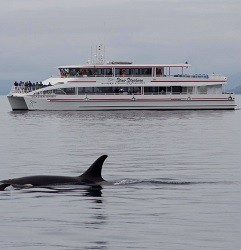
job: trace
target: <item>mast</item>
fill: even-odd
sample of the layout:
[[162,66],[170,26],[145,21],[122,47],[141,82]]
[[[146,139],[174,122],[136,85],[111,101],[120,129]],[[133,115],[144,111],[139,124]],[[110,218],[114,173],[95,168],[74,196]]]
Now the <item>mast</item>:
[[102,44],[101,44],[97,46],[96,44],[95,49],[95,54],[93,54],[93,49],[91,45],[91,56],[90,63],[96,65],[101,65],[105,63],[105,46]]

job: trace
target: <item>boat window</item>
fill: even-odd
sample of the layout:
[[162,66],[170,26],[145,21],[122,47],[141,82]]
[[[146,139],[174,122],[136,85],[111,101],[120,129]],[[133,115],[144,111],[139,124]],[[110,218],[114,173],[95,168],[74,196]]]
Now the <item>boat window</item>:
[[113,75],[112,68],[94,68],[93,70],[92,68],[94,76],[111,76]]
[[54,89],[53,92],[54,94],[63,95],[75,95],[75,88],[61,88],[59,89]]
[[85,87],[85,93],[94,93],[94,87]]
[[166,87],[166,92],[167,94],[171,94],[171,87]]
[[100,87],[102,88],[98,88],[100,89],[100,93],[110,94],[114,92],[114,88],[112,87]]
[[77,69],[71,68],[73,69],[69,69],[69,75],[72,76],[76,76],[77,72]]
[[68,77],[69,75],[69,68],[60,68],[59,71],[60,69],[60,73],[61,77]]
[[156,68],[156,76],[159,77],[164,75],[164,68]]
[[116,68],[115,71],[115,76],[151,76],[152,74],[152,68]]
[[103,88],[97,87],[78,87],[78,93],[79,95],[84,94],[99,94],[97,93],[101,94],[102,92],[101,88],[102,89]]
[[182,86],[172,86],[172,94],[178,94],[182,93]]
[[129,95],[130,94],[141,94],[141,88],[139,87],[128,87],[127,91]]
[[116,87],[78,87],[78,93],[79,95],[88,94],[140,94],[141,92],[141,91],[140,87],[125,87],[120,86]]
[[158,93],[163,95],[166,94],[167,90],[167,88],[165,87],[158,87]]
[[197,88],[197,92],[200,94],[207,94],[207,86],[198,86]]
[[185,94],[192,94],[193,92],[193,87],[182,87],[182,93]]
[[87,74],[82,71],[86,69],[72,68],[60,68],[59,71],[60,69],[60,73],[61,77],[77,77],[84,74]]
[[115,71],[115,75],[118,76],[127,76],[131,75],[131,69],[126,68],[120,69],[122,68],[116,68]]
[[53,93],[59,95],[63,95],[64,94],[65,95],[66,94],[63,89],[55,89],[54,88]]
[[[49,95],[53,94],[53,91],[51,90],[45,90],[41,92],[38,92],[38,94],[40,94],[41,96],[41,94],[45,95]],[[36,94],[36,93],[35,92],[35,94]]]
[[147,94],[158,94],[158,87],[144,87],[144,93]]

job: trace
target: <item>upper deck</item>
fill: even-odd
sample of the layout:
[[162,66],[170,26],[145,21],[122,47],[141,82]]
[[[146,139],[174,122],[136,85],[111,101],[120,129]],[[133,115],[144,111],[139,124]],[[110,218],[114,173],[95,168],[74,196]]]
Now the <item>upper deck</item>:
[[131,62],[109,62],[111,63],[103,64],[95,64],[77,65],[72,65],[60,66],[58,67],[59,69],[64,68],[123,68],[121,67],[128,68],[188,68],[192,66],[186,62],[187,63],[173,64],[134,64]]
[[83,77],[87,78],[100,77],[130,77],[147,79],[148,77],[150,80],[171,81],[193,81],[197,82],[199,79],[203,81],[219,81],[225,83],[227,80],[227,78],[221,75],[213,74],[188,74],[184,71],[188,68],[192,66],[188,63],[176,64],[143,64],[121,63],[108,63],[110,64],[84,65],[79,65],[59,66],[60,75],[55,78],[79,78]]
[[184,69],[191,67],[191,65],[187,63],[183,64],[138,64],[115,62],[107,64],[101,64],[77,65],[59,66],[58,68],[60,72],[60,77],[79,77],[83,76],[88,77],[102,76],[115,77],[123,76],[144,77],[151,77],[170,76],[172,71],[175,71],[175,75],[176,74],[184,75]]

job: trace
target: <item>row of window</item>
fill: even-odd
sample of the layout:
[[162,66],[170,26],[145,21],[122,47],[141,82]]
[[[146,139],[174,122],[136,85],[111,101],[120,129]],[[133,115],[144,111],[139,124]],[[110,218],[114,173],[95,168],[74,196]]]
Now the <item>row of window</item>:
[[[152,68],[114,68],[116,69],[108,68],[59,68],[61,77],[66,77],[73,76],[71,77],[86,76],[90,77],[93,76],[113,76],[113,72],[116,76],[152,76]],[[156,74],[159,75],[163,75],[164,68],[156,68]]]
[[[136,87],[89,87],[67,88],[62,88],[51,90],[45,90],[44,89],[43,94],[47,94],[68,95],[74,95],[93,94],[123,94],[121,93],[130,94],[155,94],[176,93],[192,93],[194,88],[190,87],[175,86],[169,87],[156,87],[152,86],[154,87],[142,87],[144,88]],[[205,89],[202,89],[202,91],[206,91],[206,87]]]

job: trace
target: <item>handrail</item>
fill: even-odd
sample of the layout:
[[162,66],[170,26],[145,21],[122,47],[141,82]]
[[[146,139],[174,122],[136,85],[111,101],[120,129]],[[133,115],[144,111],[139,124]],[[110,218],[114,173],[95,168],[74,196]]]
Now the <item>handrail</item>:
[[35,90],[41,89],[47,86],[45,85],[42,86],[44,87],[36,86],[31,86],[19,85],[17,86],[13,85],[10,92],[10,93],[14,94],[13,93],[25,94],[31,92]]
[[33,90],[29,87],[23,86],[12,86],[12,88],[10,92],[10,93],[14,94],[13,93],[25,94],[30,92]]
[[[108,77],[133,77],[137,78],[142,77],[146,78],[147,77],[152,77],[152,75],[135,75],[131,74],[123,75],[119,74],[111,75],[103,75],[99,74],[87,75],[69,75],[69,74],[65,76],[57,75],[54,77],[52,78],[88,78],[103,77],[107,78]],[[176,74],[172,75],[164,74],[162,75],[156,74],[155,78],[156,77],[171,77],[178,78],[176,77],[185,78],[198,78],[207,79],[219,77],[226,77],[220,74]]]

